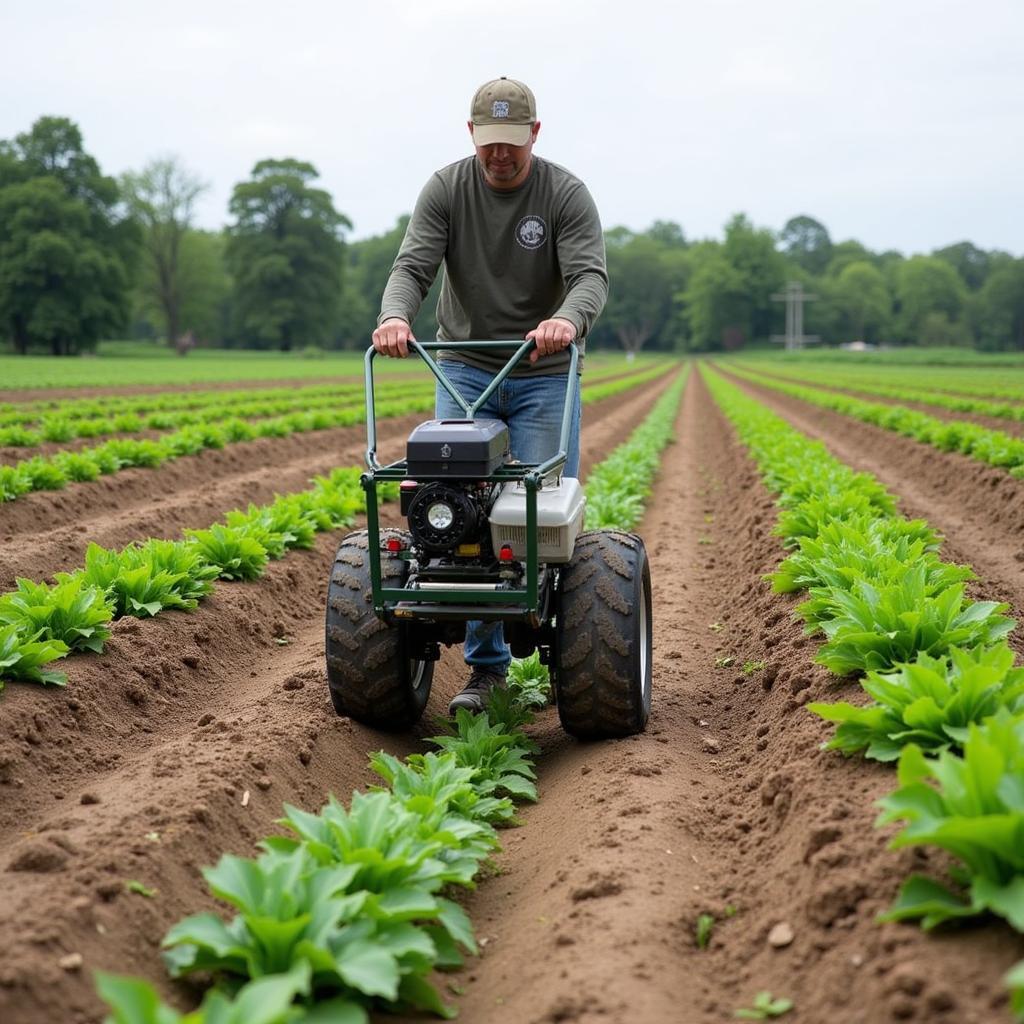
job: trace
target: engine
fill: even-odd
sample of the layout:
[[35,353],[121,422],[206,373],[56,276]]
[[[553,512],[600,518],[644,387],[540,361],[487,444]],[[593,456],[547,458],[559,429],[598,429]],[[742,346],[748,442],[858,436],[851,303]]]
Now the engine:
[[[431,420],[416,427],[407,441],[407,472],[410,478],[401,484],[401,512],[407,519],[414,546],[429,559],[475,560],[484,563],[519,561],[526,559],[526,487],[521,481],[499,483],[486,479],[502,466],[514,464],[510,456],[507,425],[497,420]],[[578,479],[562,478],[545,484],[537,494],[537,533],[538,555],[540,562],[563,563],[570,560],[576,537],[582,527],[585,501]]]
[[[456,481],[435,481],[419,484],[408,480],[401,487],[402,511],[408,516],[409,530],[414,542],[427,553],[434,555],[459,553],[460,548],[467,554],[481,555],[490,553],[488,513],[495,496],[496,485],[483,483]],[[468,551],[475,545],[481,546],[474,552]]]

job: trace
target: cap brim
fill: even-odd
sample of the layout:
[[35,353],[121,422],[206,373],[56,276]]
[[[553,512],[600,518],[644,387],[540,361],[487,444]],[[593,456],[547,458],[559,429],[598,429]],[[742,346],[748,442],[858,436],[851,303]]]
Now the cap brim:
[[502,143],[507,145],[518,146],[526,145],[530,138],[533,124],[514,124],[499,122],[484,124],[473,124],[473,138],[476,145],[489,145]]

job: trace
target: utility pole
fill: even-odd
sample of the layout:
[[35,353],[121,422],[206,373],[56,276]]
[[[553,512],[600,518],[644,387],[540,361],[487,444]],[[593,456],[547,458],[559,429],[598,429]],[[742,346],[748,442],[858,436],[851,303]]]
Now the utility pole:
[[784,336],[773,336],[772,341],[784,343],[786,350],[800,349],[806,344],[818,342],[819,338],[815,336],[805,337],[803,333],[803,303],[817,299],[816,295],[804,292],[802,282],[798,281],[789,281],[784,292],[776,293],[771,296],[772,301],[786,301],[786,332]]

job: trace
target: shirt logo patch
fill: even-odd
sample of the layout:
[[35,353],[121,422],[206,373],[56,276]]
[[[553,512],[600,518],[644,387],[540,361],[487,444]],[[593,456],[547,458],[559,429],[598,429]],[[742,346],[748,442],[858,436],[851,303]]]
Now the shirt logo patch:
[[508,101],[502,101],[494,101],[492,105],[492,117],[499,119],[509,118],[510,112],[510,106]]
[[543,219],[536,215],[527,215],[521,219],[516,228],[515,234],[517,242],[524,248],[530,250],[535,250],[541,247],[547,239],[547,228]]

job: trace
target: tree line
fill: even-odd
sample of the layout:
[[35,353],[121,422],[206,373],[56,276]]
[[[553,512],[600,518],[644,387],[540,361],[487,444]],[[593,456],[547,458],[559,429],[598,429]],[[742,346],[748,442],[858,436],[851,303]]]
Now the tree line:
[[[29,130],[0,145],[0,341],[20,353],[73,354],[91,350],[102,337],[164,338],[184,353],[192,345],[288,350],[363,348],[373,330],[384,284],[404,233],[407,215],[386,233],[357,241],[346,239],[353,225],[321,187],[313,164],[293,159],[264,159],[233,190],[228,206],[229,224],[221,231],[200,230],[194,224],[196,203],[208,186],[174,157],[156,158],[139,171],[108,177],[84,147],[80,128],[67,118],[42,117]],[[782,331],[783,305],[776,297],[787,282],[799,281],[814,298],[805,310],[805,330],[827,342],[969,345],[985,349],[1024,349],[1024,259],[964,242],[909,257],[895,251],[873,252],[855,240],[833,242],[825,226],[806,214],[791,218],[779,233],[756,225],[739,213],[726,224],[723,239],[688,240],[678,223],[660,220],[641,233],[618,227],[605,231],[611,290],[606,308],[590,336],[591,345],[712,352],[763,342]],[[434,334],[437,281],[414,327],[420,338]]]

